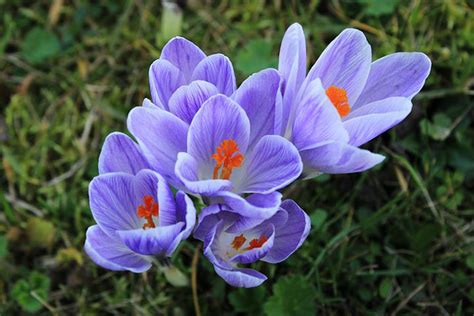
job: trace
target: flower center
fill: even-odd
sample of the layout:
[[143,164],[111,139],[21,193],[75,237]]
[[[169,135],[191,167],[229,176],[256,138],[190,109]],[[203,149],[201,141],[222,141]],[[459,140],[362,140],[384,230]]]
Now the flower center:
[[231,243],[232,248],[241,253],[255,248],[260,248],[268,239],[267,235],[262,234],[259,238],[255,238],[251,240],[246,248],[242,249],[241,248],[245,243],[247,241],[246,237],[242,234],[241,235],[234,237],[233,241]]
[[156,203],[153,197],[149,195],[147,195],[143,197],[143,204],[138,206],[137,213],[138,217],[143,218],[147,221],[146,222],[143,226],[143,229],[151,228],[155,228],[156,226],[153,220],[153,216],[158,216],[159,212],[159,207],[158,203]]
[[[217,148],[215,153],[210,158],[215,159],[216,163],[213,173],[213,179],[223,179],[227,180],[230,178],[233,168],[237,168],[241,167],[244,157],[240,152],[239,148],[234,140],[224,140]],[[219,177],[219,170],[221,170],[221,173]]]
[[346,91],[345,89],[334,86],[330,86],[330,87],[326,89],[326,94],[338,112],[341,118],[345,117],[349,114],[351,110]]

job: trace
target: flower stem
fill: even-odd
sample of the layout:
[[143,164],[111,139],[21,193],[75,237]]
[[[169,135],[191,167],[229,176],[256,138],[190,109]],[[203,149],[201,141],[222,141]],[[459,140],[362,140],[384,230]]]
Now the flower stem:
[[199,259],[200,250],[201,246],[199,244],[195,249],[192,261],[192,269],[191,282],[192,288],[193,302],[196,316],[201,316],[201,314],[198,297],[197,280],[197,266]]

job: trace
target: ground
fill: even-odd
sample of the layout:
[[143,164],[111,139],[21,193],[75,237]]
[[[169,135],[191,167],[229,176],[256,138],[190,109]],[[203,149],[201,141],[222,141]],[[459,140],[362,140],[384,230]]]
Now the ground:
[[[182,15],[172,10],[165,12],[158,1],[48,1],[0,1],[0,187],[0,315],[10,315],[26,312],[40,314],[71,315],[76,314],[191,315],[195,313],[191,286],[173,286],[156,267],[142,275],[107,271],[93,264],[82,250],[86,228],[94,222],[88,206],[87,185],[97,173],[97,157],[105,136],[112,131],[124,131],[127,112],[148,96],[148,66],[157,58],[164,43],[175,33],[187,37],[209,53],[222,52],[232,59],[240,82],[251,73],[276,64],[279,44],[285,29],[293,22],[299,22],[305,29],[309,51],[308,58],[312,64],[331,39],[347,26],[364,30],[376,58],[397,51],[423,51],[432,59],[433,67],[424,89],[414,100],[414,108],[407,121],[365,146],[388,157],[384,163],[370,171],[351,175],[323,176],[288,187],[283,194],[296,200],[312,217],[312,232],[303,247],[284,263],[277,265],[259,263],[254,266],[270,277],[262,287],[250,290],[232,288],[219,278],[202,254],[192,266],[193,254],[199,254],[199,242],[192,240],[186,241],[172,259],[173,264],[190,280],[193,268],[197,273],[197,294],[202,315],[264,314],[271,315],[472,315],[474,311],[474,145],[473,111],[474,77],[474,18],[472,1],[377,1],[373,0],[335,1],[182,1]],[[178,276],[174,281],[187,282]]]

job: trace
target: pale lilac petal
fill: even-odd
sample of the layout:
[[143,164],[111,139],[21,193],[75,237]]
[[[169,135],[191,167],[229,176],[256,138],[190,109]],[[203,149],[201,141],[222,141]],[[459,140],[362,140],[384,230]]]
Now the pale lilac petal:
[[[221,219],[215,214],[226,213],[221,211],[221,206],[218,204],[211,204],[201,210],[198,217],[198,221],[195,229],[193,233],[193,237],[199,240],[204,241],[207,235],[214,229],[217,224]],[[232,216],[237,217],[237,215],[230,215]]]
[[183,240],[189,237],[193,230],[195,226],[196,222],[196,210],[193,202],[190,197],[183,192],[179,190],[176,195],[176,211],[177,209],[176,215],[177,221],[186,223],[182,233],[181,239]]
[[187,83],[191,81],[192,74],[195,68],[206,56],[199,47],[190,41],[184,38],[180,37],[175,37],[168,42],[163,48],[160,58],[168,61],[178,68],[182,73]]
[[274,245],[275,233],[275,228],[272,224],[271,227],[265,231],[265,235],[268,239],[263,243],[261,247],[259,247],[245,251],[232,257],[230,260],[237,263],[242,264],[249,264],[255,262],[268,255]]
[[99,158],[98,165],[99,173],[101,174],[113,172],[123,172],[131,174],[137,174],[140,170],[149,168],[149,165],[137,144],[129,137],[122,133],[114,132],[107,136],[104,142]]
[[396,125],[406,118],[411,111],[412,107],[411,101],[409,99],[402,97],[391,97],[383,100],[376,101],[358,108],[348,119],[343,122],[344,127],[347,131],[350,137],[349,144],[355,146],[359,146],[364,144],[371,140],[392,127]]
[[333,85],[346,90],[350,105],[354,105],[364,87],[370,70],[371,58],[371,48],[362,32],[355,29],[346,29],[330,43],[328,47],[323,52],[308,74],[307,80],[312,81],[319,77],[325,89]]
[[158,59],[150,65],[149,74],[149,78],[150,90],[153,103],[164,109],[169,110],[168,101],[171,96],[176,90],[179,87],[186,83],[183,76],[179,69],[167,61],[162,59]]
[[178,153],[186,150],[186,138],[188,125],[172,114],[163,110],[143,107],[135,107],[129,114],[127,124],[130,131],[137,140],[152,168],[157,171],[167,179],[171,184],[176,185],[176,181],[174,173],[174,169]]
[[165,226],[175,224],[178,222],[177,215],[177,209],[175,200],[173,194],[170,187],[164,178],[158,175],[159,182],[158,187],[159,219],[159,226]]
[[304,79],[306,75],[306,44],[303,30],[300,24],[294,23],[286,31],[281,44],[279,56],[279,64],[278,69],[284,80],[283,91],[284,91],[282,120],[285,127],[291,111],[291,107],[295,105],[295,99]]
[[274,135],[266,135],[257,143],[253,150],[244,161],[242,171],[239,175],[240,178],[235,180],[234,183],[238,183],[237,192],[266,194],[284,187],[296,179],[300,174],[302,170],[302,163],[297,149],[287,140],[280,136]]
[[198,163],[200,168],[205,168],[207,171],[199,170],[208,179],[212,179],[212,170],[215,165],[215,160],[211,158],[214,153],[216,153],[217,147],[221,145],[224,140],[233,140],[237,145],[241,153],[245,153],[249,142],[250,125],[249,120],[243,109],[237,104],[229,98],[223,95],[216,95],[205,102],[195,116],[190,126],[187,140],[188,148],[188,153],[192,155]]
[[281,202],[282,194],[276,191],[266,194],[252,194],[244,198],[234,192],[222,191],[210,198],[212,203],[220,203],[225,204],[226,210],[241,215],[232,221],[232,225],[226,229],[230,233],[237,233],[237,232],[249,229],[261,223],[265,220],[271,217],[278,211]]
[[279,92],[280,82],[280,77],[277,71],[273,69],[266,69],[254,74],[245,80],[232,97],[245,111],[250,121],[250,138],[249,143],[254,145],[262,136],[269,134],[275,134],[276,114],[276,105]]
[[285,200],[280,207],[288,213],[287,220],[284,222],[280,220],[275,215],[275,220],[271,219],[267,222],[275,224],[275,237],[273,245],[269,252],[262,260],[271,263],[277,263],[285,260],[300,247],[309,234],[311,223],[309,216],[292,200]]
[[151,267],[151,263],[144,257],[134,253],[129,249],[117,238],[112,238],[103,232],[97,224],[93,226],[89,227],[86,233],[86,239],[84,249],[91,259],[98,265],[104,268],[115,271],[120,271],[127,270],[136,273],[141,273],[146,271]]
[[199,173],[200,167],[196,159],[187,153],[179,153],[178,158],[175,169],[175,173],[177,177],[183,184],[187,191],[195,194],[210,195],[216,194],[218,192],[224,190],[229,190],[232,188],[232,184],[229,180],[211,179],[207,179],[201,180]]
[[300,150],[313,146],[316,144],[327,141],[338,141],[347,142],[348,135],[342,124],[340,117],[336,109],[327,97],[320,80],[317,79],[308,84],[302,92],[302,98],[299,105],[293,125],[291,139],[292,143]]
[[169,100],[169,111],[174,114],[187,123],[190,124],[194,116],[204,102],[212,96],[219,93],[216,87],[209,82],[198,80],[199,81],[194,81],[187,85],[178,88]]
[[145,107],[153,109],[156,109],[158,107],[160,109],[164,109],[160,103],[160,105],[158,104],[154,104],[152,101],[147,98],[145,98],[142,103],[142,106]]
[[249,288],[256,287],[260,285],[268,278],[263,274],[255,270],[247,268],[238,268],[231,270],[224,269],[214,265],[215,270],[218,275],[223,278],[226,282],[232,286],[237,287]]
[[431,60],[423,53],[414,52],[412,53],[395,53],[379,59],[372,63],[369,75],[365,86],[353,109],[355,109],[372,102],[395,96],[404,97],[411,99],[421,90],[430,72],[431,66]]
[[315,171],[324,173],[335,174],[361,172],[371,168],[383,161],[385,157],[381,155],[372,153],[370,151],[361,149],[346,143],[336,142],[329,142],[313,148],[304,150],[300,152],[302,158],[305,166],[303,176],[307,176]]
[[230,60],[225,56],[221,54],[215,54],[207,57],[200,62],[196,67],[194,71],[192,76],[193,80],[201,80],[206,81],[213,84],[217,89],[221,93],[225,95],[229,96],[235,91],[236,87],[236,83],[235,76],[232,64]]
[[122,230],[117,232],[124,244],[134,252],[143,255],[168,255],[168,248],[175,248],[175,240],[181,231],[185,224],[182,221],[176,224],[168,226],[159,226],[155,228],[143,229],[141,228],[133,230]]

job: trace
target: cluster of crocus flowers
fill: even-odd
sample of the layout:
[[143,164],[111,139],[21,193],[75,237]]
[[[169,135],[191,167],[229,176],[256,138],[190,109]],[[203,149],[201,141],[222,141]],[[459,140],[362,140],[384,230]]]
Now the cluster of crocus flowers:
[[[300,24],[294,24],[286,32],[281,45],[278,69],[265,69],[252,75],[237,88],[231,60],[220,54],[206,56],[196,45],[181,37],[170,40],[163,49],[160,58],[151,65],[149,72],[151,97],[130,112],[127,121],[128,129],[135,140],[122,133],[113,133],[106,138],[99,159],[99,175],[90,184],[90,205],[96,224],[87,231],[85,250],[97,264],[108,269],[141,272],[148,270],[154,260],[171,256],[180,242],[192,235],[204,243],[204,254],[214,266],[216,273],[234,287],[255,287],[265,281],[267,276],[247,266],[259,260],[274,264],[285,260],[302,245],[311,230],[309,216],[292,200],[282,200],[282,194],[278,191],[298,179],[314,177],[322,173],[348,173],[365,171],[381,162],[384,157],[359,147],[403,120],[412,110],[411,100],[421,89],[430,70],[430,61],[423,53],[396,53],[372,62],[371,48],[362,32],[352,29],[345,30],[325,49],[310,71],[306,73],[306,42]],[[190,197],[201,198],[206,205],[198,215]]]

